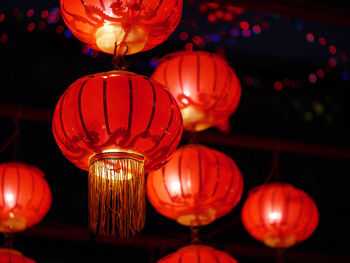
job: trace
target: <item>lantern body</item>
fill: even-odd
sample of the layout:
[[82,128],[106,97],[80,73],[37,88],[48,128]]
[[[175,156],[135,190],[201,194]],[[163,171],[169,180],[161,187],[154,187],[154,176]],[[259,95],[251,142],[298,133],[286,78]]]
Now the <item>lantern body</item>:
[[177,262],[186,263],[237,263],[237,261],[231,257],[228,253],[222,251],[216,250],[208,246],[200,245],[191,245],[182,248],[178,250],[178,251],[166,256],[158,261],[156,263],[179,263]]
[[8,233],[21,231],[36,224],[41,221],[48,211],[50,207],[52,198],[50,189],[44,177],[44,173],[39,169],[29,165],[15,162],[6,163],[0,164],[0,232]]
[[21,253],[17,251],[12,249],[0,248],[0,263],[35,263],[35,261],[22,255]]
[[178,149],[175,153],[173,157],[163,168],[149,174],[147,178],[147,196],[154,208],[162,215],[175,220],[181,224],[189,226],[197,226],[209,224],[216,219],[225,215],[230,212],[239,201],[241,197],[243,189],[243,181],[242,176],[236,164],[228,157],[222,153],[201,145],[187,145]]
[[228,119],[236,109],[240,100],[241,94],[241,85],[234,71],[230,68],[225,60],[218,56],[210,53],[198,51],[192,52],[179,52],[168,55],[153,73],[152,78],[158,81],[166,86],[177,101],[180,107],[184,122],[184,129],[199,131],[204,130]]
[[286,248],[291,246],[306,239],[313,233],[317,226],[319,221],[319,215],[317,207],[312,198],[302,191],[288,184],[276,183],[269,184],[260,186],[252,190],[243,206],[242,213],[242,221],[244,226],[251,236],[271,247]]
[[94,49],[113,55],[117,44],[117,54],[131,54],[151,49],[166,40],[176,27],[181,19],[182,9],[182,0],[146,0],[142,1],[126,0],[60,0],[62,16],[66,24],[76,37],[83,42],[89,45]]
[[[144,173],[160,167],[166,163],[176,148],[181,138],[182,132],[182,120],[180,111],[175,100],[167,90],[160,84],[146,77],[124,71],[112,71],[83,77],[70,86],[60,99],[56,107],[53,119],[53,131],[56,142],[66,157],[77,166],[85,170],[89,170],[89,204],[90,228],[94,231],[103,234],[115,233],[114,225],[118,224],[118,231],[121,236],[127,236],[130,229],[132,233],[140,231],[144,223],[145,202]],[[109,225],[113,228],[108,230]]]

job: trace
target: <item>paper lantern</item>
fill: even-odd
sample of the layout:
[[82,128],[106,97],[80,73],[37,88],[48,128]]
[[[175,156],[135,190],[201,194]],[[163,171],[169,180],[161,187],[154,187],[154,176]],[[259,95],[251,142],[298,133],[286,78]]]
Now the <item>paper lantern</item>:
[[286,248],[291,246],[306,239],[313,233],[317,226],[319,221],[319,215],[317,207],[311,197],[304,192],[288,184],[276,183],[272,183],[257,187],[251,191],[243,206],[242,213],[242,222],[249,234],[259,241],[264,242],[267,246],[279,248]]
[[199,131],[204,130],[228,119],[236,109],[240,100],[241,94],[241,88],[240,83],[235,73],[225,60],[218,56],[210,53],[199,51],[192,52],[179,52],[171,54],[165,57],[151,77],[166,86],[177,101],[180,107],[184,122],[184,129]]
[[41,221],[48,211],[51,205],[51,191],[44,177],[44,173],[39,169],[33,166],[17,162],[0,163],[0,232],[9,233],[21,231],[36,224]]
[[178,262],[185,263],[237,263],[237,261],[231,257],[228,253],[222,251],[216,250],[212,247],[201,245],[190,245],[180,249],[176,252],[166,256],[158,261],[156,263],[180,263]]
[[20,252],[12,249],[2,248],[0,248],[0,263],[35,263],[35,261],[22,255]]
[[176,148],[181,138],[182,132],[182,120],[180,111],[175,100],[167,90],[160,84],[146,77],[124,71],[112,71],[83,77],[79,79],[70,86],[60,99],[56,107],[53,118],[53,131],[56,142],[66,157],[78,167],[85,170],[89,170],[89,207],[90,229],[103,235],[116,234],[116,225],[121,236],[128,236],[129,230],[133,233],[140,231],[144,224],[145,204],[144,173],[159,168],[167,162]]
[[89,45],[94,49],[110,54],[114,54],[115,46],[117,43],[117,54],[123,55],[127,50],[127,54],[131,54],[151,49],[166,40],[176,27],[181,19],[183,0],[147,0],[139,1],[117,0],[60,0],[62,16],[66,24],[76,37],[83,42]]
[[161,169],[150,173],[147,178],[147,196],[154,208],[162,215],[177,221],[179,223],[188,226],[198,226],[208,224],[230,212],[239,201],[241,197],[243,189],[243,181],[242,176],[236,164],[229,157],[222,153],[211,149],[205,146],[192,144],[184,146],[178,149],[171,160]]

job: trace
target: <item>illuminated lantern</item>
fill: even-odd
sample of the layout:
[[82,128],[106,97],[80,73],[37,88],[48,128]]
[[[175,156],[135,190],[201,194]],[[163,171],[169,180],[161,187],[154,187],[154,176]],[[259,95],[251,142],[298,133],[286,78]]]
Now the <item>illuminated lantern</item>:
[[319,221],[319,215],[317,207],[311,197],[304,192],[288,184],[276,183],[272,183],[260,186],[252,190],[243,206],[242,213],[242,221],[244,226],[251,236],[271,247],[280,248],[286,248],[291,246],[306,239],[313,233],[317,226]]
[[182,120],[180,111],[175,100],[167,90],[160,84],[146,77],[125,71],[110,71],[81,78],[72,84],[62,96],[57,104],[53,118],[53,131],[56,142],[66,157],[79,168],[89,171],[89,224],[91,230],[103,235],[116,234],[116,226],[120,236],[128,236],[130,231],[134,233],[140,231],[144,224],[145,204],[144,173],[159,168],[167,162],[176,148],[181,138],[182,132]]
[[237,204],[241,197],[243,189],[243,181],[242,176],[236,164],[227,156],[220,152],[211,149],[205,146],[192,144],[184,146],[177,150],[171,160],[161,169],[150,173],[147,178],[147,196],[154,208],[162,215],[177,221],[179,223],[188,226],[198,226],[208,224],[230,212]]
[[115,45],[117,45],[117,54],[131,54],[151,49],[166,40],[176,27],[181,19],[182,9],[182,0],[146,0],[140,1],[118,0],[60,0],[62,16],[66,24],[76,37],[83,42],[89,45],[94,49],[102,51],[114,55]]
[[21,231],[36,224],[41,221],[48,211],[50,207],[52,198],[50,189],[44,177],[44,173],[39,169],[33,166],[17,162],[1,163],[0,166],[0,232],[9,233]]
[[214,54],[200,51],[192,52],[178,52],[168,55],[153,73],[152,78],[165,85],[178,102],[184,121],[184,129],[199,131],[204,130],[228,119],[236,109],[239,103],[241,95],[241,86],[238,78],[233,70],[224,59]]
[[12,249],[2,248],[0,248],[0,263],[35,263],[35,261],[22,255],[20,252]]
[[237,261],[231,257],[228,253],[222,251],[216,250],[212,247],[201,245],[191,245],[182,248],[175,252],[171,254],[166,256],[158,261],[156,263],[180,263],[178,262],[185,263],[237,263]]

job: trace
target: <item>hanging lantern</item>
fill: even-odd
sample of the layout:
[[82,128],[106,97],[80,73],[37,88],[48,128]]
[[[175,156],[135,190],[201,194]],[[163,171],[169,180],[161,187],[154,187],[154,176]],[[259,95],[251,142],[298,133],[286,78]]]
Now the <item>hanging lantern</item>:
[[51,191],[44,177],[44,173],[39,169],[35,167],[17,162],[1,163],[0,166],[0,232],[9,233],[21,231],[36,224],[41,221],[48,211],[51,205]]
[[212,247],[201,245],[191,245],[182,248],[177,251],[176,252],[166,256],[158,261],[156,263],[180,263],[178,262],[185,263],[237,263],[237,261],[231,257],[228,253],[222,251],[216,250]]
[[313,233],[317,226],[319,221],[319,215],[317,207],[311,197],[304,192],[288,184],[276,183],[272,183],[260,186],[252,190],[243,206],[242,213],[242,221],[244,226],[251,236],[260,241],[265,243],[268,247],[282,248],[286,248],[291,246],[306,239]]
[[135,53],[148,50],[165,41],[174,30],[180,21],[182,12],[182,0],[146,0],[140,1],[118,0],[60,0],[62,16],[66,24],[76,37],[83,42],[89,45],[94,49],[113,55],[117,44],[117,54],[123,55]]
[[0,248],[0,263],[35,263],[35,261],[22,255],[20,252],[12,249],[2,248]]
[[208,224],[230,212],[237,204],[241,197],[243,189],[243,181],[242,176],[236,164],[227,156],[222,153],[201,145],[196,144],[183,146],[177,150],[171,160],[161,169],[150,173],[147,178],[147,192],[148,198],[156,210],[162,215],[172,219],[183,225],[190,226],[198,226]]
[[236,109],[240,100],[241,94],[241,88],[240,83],[235,73],[225,60],[218,56],[210,53],[198,51],[192,52],[179,52],[171,54],[165,57],[152,76],[152,78],[165,85],[178,102],[184,121],[184,129],[191,130],[200,131],[216,125],[228,119]]
[[182,120],[180,111],[175,100],[162,85],[146,77],[124,71],[110,71],[81,78],[72,84],[63,95],[57,104],[53,118],[53,131],[56,142],[66,157],[78,167],[89,171],[89,224],[91,230],[103,235],[111,234],[115,236],[116,226],[120,236],[128,236],[130,230],[133,234],[140,231],[144,224],[145,204],[144,173],[159,168],[167,162],[176,148],[181,138],[182,132]]

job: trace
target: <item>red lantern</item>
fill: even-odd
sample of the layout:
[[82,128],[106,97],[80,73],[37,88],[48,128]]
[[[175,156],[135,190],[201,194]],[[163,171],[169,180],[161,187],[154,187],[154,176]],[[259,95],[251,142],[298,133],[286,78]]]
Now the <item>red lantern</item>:
[[56,142],[66,157],[78,167],[85,170],[89,170],[89,205],[90,227],[93,231],[97,231],[101,234],[115,234],[117,225],[120,236],[127,236],[129,230],[133,233],[141,230],[144,224],[145,197],[144,184],[144,173],[159,168],[167,162],[176,148],[181,138],[182,132],[182,120],[180,111],[175,100],[162,85],[146,77],[124,71],[113,71],[84,77],[73,83],[62,96],[57,104],[53,118],[53,131]]
[[175,98],[179,104],[184,121],[184,128],[188,130],[194,130],[199,131],[204,130],[228,119],[232,113],[236,110],[241,96],[241,88],[240,83],[235,73],[229,66],[225,60],[218,56],[210,53],[199,51],[193,52],[179,52],[171,54],[164,58],[162,63],[158,66],[152,77],[153,78],[166,86]]
[[29,165],[15,162],[6,163],[0,164],[0,232],[8,233],[21,231],[36,224],[41,221],[48,211],[51,205],[51,191],[44,177],[44,173],[39,169]]
[[182,9],[182,0],[146,0],[140,1],[118,0],[60,0],[62,16],[66,24],[76,37],[83,42],[89,45],[94,49],[102,51],[106,53],[114,54],[115,45],[118,45],[117,54],[131,54],[151,49],[166,40],[176,27],[181,19]]
[[176,220],[178,223],[189,226],[197,226],[209,224],[216,219],[225,215],[230,212],[239,201],[241,197],[243,189],[243,181],[242,176],[236,164],[227,156],[222,153],[201,145],[187,145],[178,149],[171,160],[161,169],[150,173],[147,178],[147,194],[151,203],[159,213],[169,218]]
[[21,253],[17,251],[12,249],[0,248],[0,263],[35,263],[35,261],[22,255]]
[[242,213],[242,221],[244,226],[251,236],[271,247],[282,248],[286,248],[291,246],[306,239],[313,233],[317,226],[319,221],[319,215],[317,207],[311,197],[304,192],[288,184],[277,183],[273,183],[260,186],[252,190],[243,206]]
[[200,245],[190,245],[180,249],[176,252],[166,256],[158,261],[156,263],[180,263],[178,262],[185,263],[237,263],[237,261],[231,257],[228,253],[221,251],[215,249],[208,246]]

